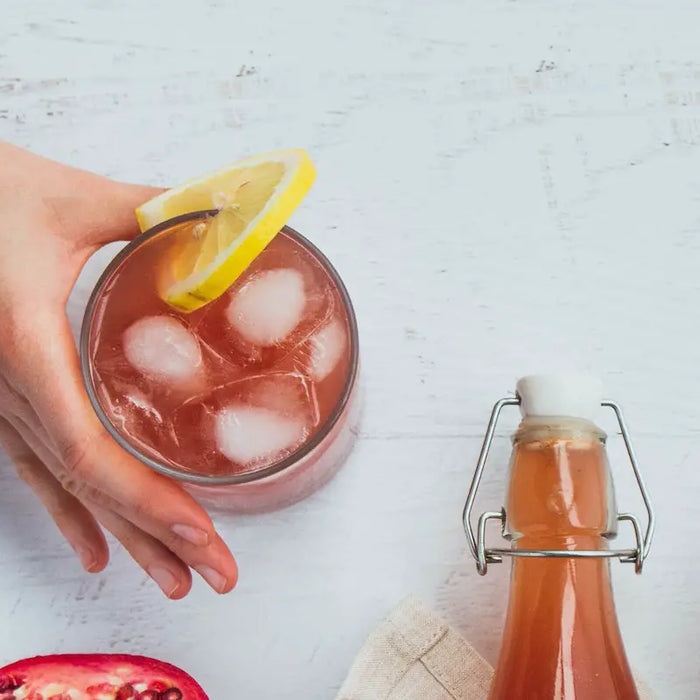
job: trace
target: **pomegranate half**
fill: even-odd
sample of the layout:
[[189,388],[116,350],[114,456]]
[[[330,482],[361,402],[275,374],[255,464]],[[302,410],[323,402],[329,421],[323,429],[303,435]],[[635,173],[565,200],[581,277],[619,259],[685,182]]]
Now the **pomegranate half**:
[[67,654],[63,655],[40,656],[18,661],[0,669],[0,700],[208,700],[208,696],[194,679],[182,670],[170,664],[149,657],[115,654]]

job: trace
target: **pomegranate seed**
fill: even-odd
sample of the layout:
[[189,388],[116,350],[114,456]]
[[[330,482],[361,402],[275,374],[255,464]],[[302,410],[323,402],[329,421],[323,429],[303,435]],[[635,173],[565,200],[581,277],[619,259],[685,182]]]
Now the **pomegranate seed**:
[[115,700],[131,700],[136,697],[136,692],[132,685],[127,683],[119,688],[115,696]]
[[89,695],[93,695],[113,693],[117,688],[112,684],[104,682],[99,684],[88,686],[84,691]]
[[178,688],[172,687],[163,692],[161,695],[161,700],[182,700],[183,696],[182,692]]
[[161,695],[159,691],[149,689],[141,692],[137,697],[137,700],[161,700]]
[[156,680],[151,682],[148,686],[148,690],[154,690],[161,693],[166,690],[171,686],[159,680]]

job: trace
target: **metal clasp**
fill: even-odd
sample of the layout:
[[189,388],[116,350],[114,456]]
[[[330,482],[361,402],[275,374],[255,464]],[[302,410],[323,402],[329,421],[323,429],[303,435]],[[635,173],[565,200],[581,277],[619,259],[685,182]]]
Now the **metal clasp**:
[[647,513],[647,526],[643,538],[639,520],[631,513],[622,513],[617,515],[617,520],[630,522],[634,531],[636,545],[635,549],[601,550],[516,550],[508,548],[486,548],[486,524],[491,520],[500,520],[502,533],[505,538],[506,510],[485,512],[479,517],[476,537],[473,529],[471,519],[472,511],[500,414],[504,406],[519,406],[520,398],[502,398],[494,405],[480,453],[463,512],[463,523],[471,553],[476,561],[477,570],[480,575],[486,575],[488,563],[501,563],[504,556],[569,558],[590,558],[599,557],[616,558],[625,563],[634,563],[636,572],[641,573],[644,561],[648,555],[655,527],[655,517],[643,478],[639,470],[635,454],[621,409],[614,401],[603,401],[601,405],[614,411],[626,449]]

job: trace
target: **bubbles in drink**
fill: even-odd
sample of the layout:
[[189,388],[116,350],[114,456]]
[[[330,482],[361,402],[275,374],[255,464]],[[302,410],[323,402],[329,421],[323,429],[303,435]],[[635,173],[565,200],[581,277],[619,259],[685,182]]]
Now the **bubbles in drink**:
[[150,379],[161,382],[178,383],[195,378],[202,364],[201,348],[197,339],[179,320],[169,316],[148,316],[133,323],[125,332],[123,338],[123,349],[125,357],[131,366]]

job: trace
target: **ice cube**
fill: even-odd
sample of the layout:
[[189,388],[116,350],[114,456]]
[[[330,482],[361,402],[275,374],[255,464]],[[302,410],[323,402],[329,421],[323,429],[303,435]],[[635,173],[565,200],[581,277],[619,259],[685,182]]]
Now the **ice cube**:
[[226,319],[244,339],[251,343],[265,347],[274,345],[283,341],[301,321],[306,304],[305,288],[303,275],[295,269],[283,268],[264,271],[249,281],[236,293],[226,311]]
[[319,422],[319,409],[314,388],[306,378],[298,373],[273,372],[264,374],[256,374],[224,384],[185,402],[173,413],[173,427],[180,449],[180,459],[192,471],[217,474],[261,467],[288,456],[307,439]]
[[140,319],[134,323],[124,332],[123,339],[124,354],[130,365],[149,378],[157,381],[179,383],[196,378],[202,368],[202,353],[198,340],[182,322],[170,316],[149,316]]
[[346,331],[345,326],[339,318],[335,318],[315,332],[309,339],[307,372],[312,380],[319,382],[326,378],[338,364],[346,348]]
[[240,404],[234,404],[225,408],[217,414],[215,421],[215,442],[219,451],[230,460],[244,466],[280,457],[302,444],[308,435],[308,429],[302,417],[287,417],[272,410]]
[[256,365],[270,367],[277,365],[331,317],[335,306],[335,299],[328,275],[320,263],[279,234],[222,297],[189,316],[188,321],[201,340],[234,365],[241,367]]

